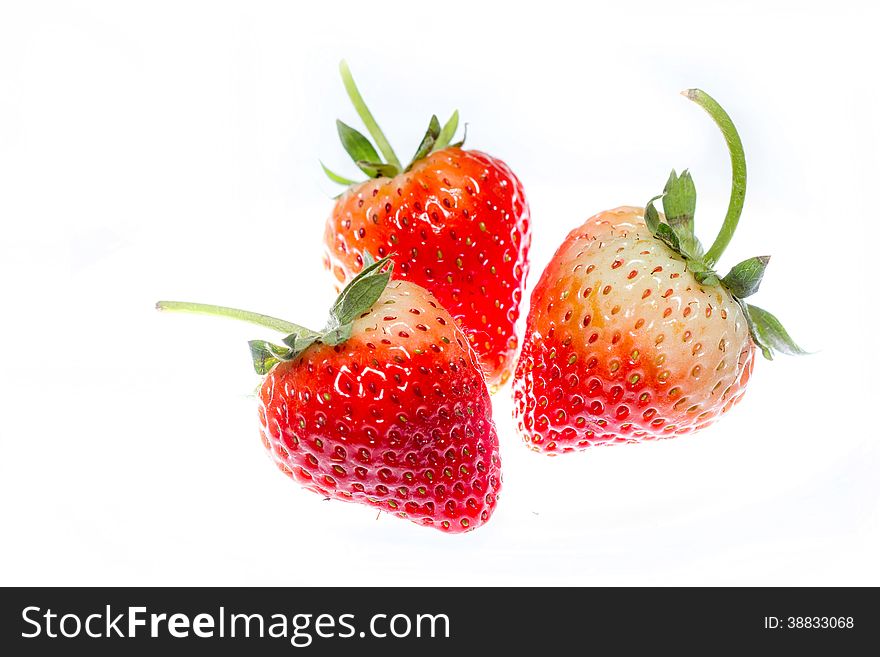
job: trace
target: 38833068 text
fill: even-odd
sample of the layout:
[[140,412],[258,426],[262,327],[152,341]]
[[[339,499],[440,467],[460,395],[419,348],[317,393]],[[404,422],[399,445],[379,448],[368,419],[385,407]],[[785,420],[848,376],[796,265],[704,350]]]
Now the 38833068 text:
[[850,616],[764,616],[764,629],[804,629],[837,630],[853,629],[855,625],[854,617]]

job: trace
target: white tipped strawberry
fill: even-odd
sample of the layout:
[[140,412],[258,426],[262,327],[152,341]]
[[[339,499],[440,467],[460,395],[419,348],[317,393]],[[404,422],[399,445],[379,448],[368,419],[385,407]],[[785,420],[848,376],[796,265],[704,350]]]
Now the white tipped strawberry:
[[[722,130],[731,153],[733,184],[728,212],[719,235],[706,252],[694,234],[695,187],[689,172],[671,174],[662,195],[650,200],[645,208],[624,207],[598,214],[570,233],[553,257],[532,294],[524,345],[514,379],[515,417],[524,440],[533,449],[549,453],[568,452],[594,445],[649,440],[689,433],[705,427],[739,401],[751,376],[755,346],[770,360],[775,350],[791,354],[803,353],[772,314],[743,300],[757,291],[770,257],[754,257],[737,264],[724,278],[717,274],[714,267],[732,237],[742,211],[746,182],[746,168],[741,142],[731,119],[713,99],[700,90],[690,90],[684,94],[707,110]],[[662,198],[664,216],[653,205]]]

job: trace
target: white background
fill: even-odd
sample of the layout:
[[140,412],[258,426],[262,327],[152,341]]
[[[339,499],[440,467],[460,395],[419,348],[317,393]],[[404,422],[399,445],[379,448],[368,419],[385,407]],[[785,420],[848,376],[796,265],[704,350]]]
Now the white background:
[[[876,248],[880,138],[876,67],[878,14],[865,2],[484,3],[334,2],[3,3],[0,9],[0,357],[0,584],[316,584],[880,584],[880,452],[877,442]],[[508,388],[494,397],[506,481],[494,520],[476,532],[454,537],[301,491],[272,467],[260,444],[246,341],[261,330],[201,317],[161,315],[152,309],[157,298],[189,299],[244,307],[319,326],[334,295],[319,262],[323,222],[338,191],[319,174],[318,157],[343,173],[354,173],[335,137],[334,118],[356,122],[336,73],[338,59],[346,56],[369,103],[402,157],[414,150],[432,111],[444,118],[457,107],[469,126],[469,145],[505,159],[523,180],[531,204],[534,230],[531,285],[566,232],[597,210],[643,202],[660,191],[670,168],[691,167],[699,192],[697,231],[710,243],[726,207],[730,170],[723,141],[707,116],[677,93],[698,85],[718,98],[736,120],[746,147],[750,184],[741,228],[721,265],[768,252],[775,256],[757,302],[775,312],[814,356],[758,362],[749,392],[735,412],[699,436],[641,446],[608,448],[551,460],[527,451],[513,432]]]

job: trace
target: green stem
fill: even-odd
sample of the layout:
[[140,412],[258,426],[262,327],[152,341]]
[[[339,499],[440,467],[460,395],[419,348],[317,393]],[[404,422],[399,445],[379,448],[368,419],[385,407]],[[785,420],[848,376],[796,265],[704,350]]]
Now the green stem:
[[247,322],[286,334],[294,333],[300,329],[298,325],[276,318],[256,313],[233,308],[207,304],[173,301],[159,301],[156,305],[157,310],[164,311],[170,311],[185,312],[225,317]]
[[342,79],[347,93],[353,105],[371,136],[388,163],[394,166],[398,171],[402,170],[401,164],[385,136],[370,112],[354,81],[347,63],[343,59],[339,66]]
[[733,237],[743,208],[746,186],[746,163],[742,143],[734,124],[729,115],[715,100],[702,90],[690,89],[681,93],[702,107],[711,117],[721,130],[730,153],[732,172],[732,186],[727,214],[717,237],[705,255],[706,264],[710,267],[714,267]]

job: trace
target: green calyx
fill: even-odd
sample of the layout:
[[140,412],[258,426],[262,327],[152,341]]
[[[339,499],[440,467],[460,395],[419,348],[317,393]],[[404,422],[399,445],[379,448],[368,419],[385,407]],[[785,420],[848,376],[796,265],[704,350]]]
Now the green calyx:
[[367,253],[363,253],[364,268],[342,291],[332,306],[326,325],[322,330],[316,331],[276,318],[247,311],[220,306],[187,302],[159,301],[156,305],[157,310],[197,313],[225,317],[258,325],[285,334],[280,345],[262,340],[251,340],[249,344],[255,372],[265,376],[277,363],[295,359],[313,344],[320,343],[331,346],[341,344],[350,338],[354,321],[373,306],[382,294],[391,279],[393,264],[389,257],[376,261]]
[[[457,109],[445,124],[441,126],[436,116],[431,117],[428,128],[410,163],[404,168],[381,129],[368,108],[355,83],[347,63],[343,60],[340,64],[340,73],[347,93],[355,109],[373,141],[372,142],[359,131],[337,119],[337,130],[343,147],[358,168],[370,178],[393,177],[404,171],[410,170],[415,163],[432,153],[443,149],[451,145],[458,147],[463,145],[464,139],[453,144],[452,141],[459,126],[459,117]],[[321,163],[321,167],[330,180],[338,184],[350,186],[361,182],[336,174]]]
[[[720,277],[713,269],[734,235],[743,208],[746,185],[746,165],[742,143],[733,122],[723,108],[706,93],[698,89],[689,89],[682,94],[705,109],[722,131],[730,153],[732,169],[732,189],[727,212],[718,236],[706,252],[694,232],[694,219],[696,204],[696,189],[690,173],[686,170],[679,175],[673,169],[662,194],[650,199],[645,208],[645,222],[652,235],[681,256],[699,284],[710,286],[721,285],[734,297],[745,315],[752,339],[766,358],[772,360],[775,351],[793,355],[808,353],[794,342],[777,318],[767,311],[744,302],[745,298],[757,292],[769,260],[769,256],[752,257],[734,266],[726,276]],[[664,217],[661,217],[654,204],[658,199],[662,202]]]

